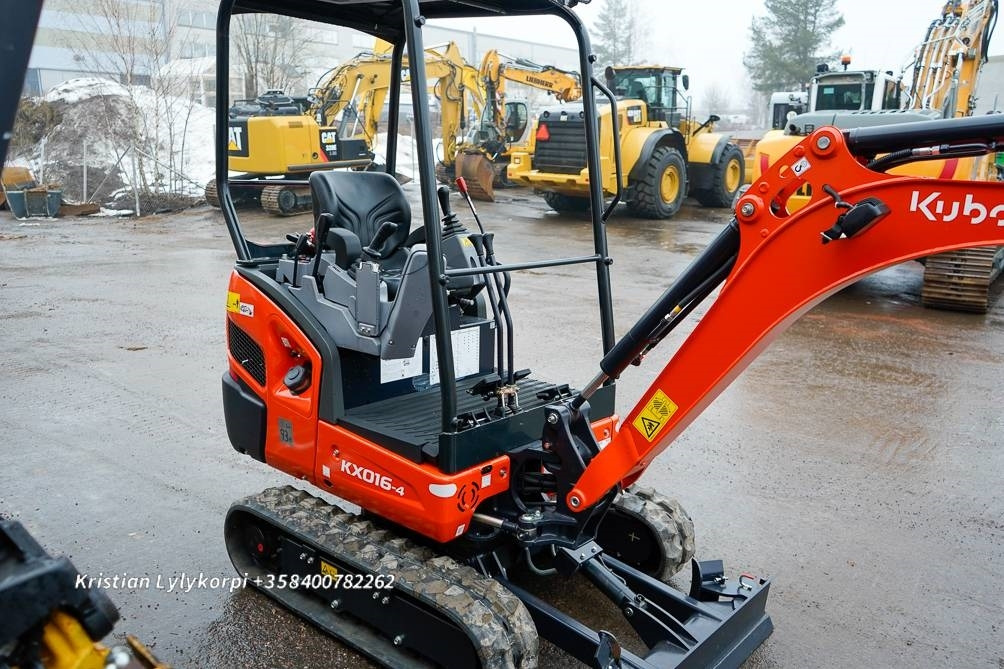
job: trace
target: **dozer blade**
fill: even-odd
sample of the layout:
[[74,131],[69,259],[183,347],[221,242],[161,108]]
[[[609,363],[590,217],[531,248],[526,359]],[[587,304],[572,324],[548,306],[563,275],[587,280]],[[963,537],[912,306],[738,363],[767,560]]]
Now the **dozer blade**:
[[493,163],[483,154],[475,152],[459,152],[456,157],[455,171],[457,175],[464,178],[468,186],[471,197],[475,200],[495,202],[494,191],[495,169]]

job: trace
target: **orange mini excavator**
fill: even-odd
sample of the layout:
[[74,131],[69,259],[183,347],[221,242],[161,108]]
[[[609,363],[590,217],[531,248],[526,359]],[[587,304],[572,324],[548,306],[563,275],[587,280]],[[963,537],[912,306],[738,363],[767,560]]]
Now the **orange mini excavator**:
[[[402,89],[399,77],[391,83],[386,174],[321,172],[311,175],[313,230],[268,247],[247,240],[228,194],[226,133],[216,141],[221,206],[238,255],[227,298],[228,369],[222,381],[229,440],[237,450],[361,507],[354,515],[294,487],[271,489],[233,504],[225,522],[225,540],[234,565],[266,594],[387,666],[534,667],[541,636],[593,667],[737,667],[771,633],[766,579],[727,576],[721,561],[693,561],[692,522],[677,504],[653,491],[633,485],[648,466],[785,326],[832,293],[872,271],[916,257],[963,247],[1004,244],[1004,189],[1000,185],[887,175],[884,171],[905,161],[995,151],[1004,134],[1004,119],[994,116],[854,129],[818,128],[771,167],[736,203],[735,217],[620,340],[614,336],[605,218],[619,198],[603,207],[596,98],[605,97],[617,120],[617,100],[593,74],[589,36],[567,0],[224,0],[218,17],[218,99],[227,100],[230,20],[234,13],[271,12],[352,28],[392,43],[395,62],[409,58],[422,213],[413,232],[411,203],[393,177]],[[474,232],[451,213],[448,192],[436,189],[424,67],[423,27],[435,19],[545,16],[564,20],[576,37],[582,78],[594,254],[503,265],[496,259],[494,233],[485,232],[473,208]],[[596,376],[577,389],[566,382],[541,380],[515,364],[509,286],[521,270],[574,264],[595,266],[603,356]],[[649,352],[720,285],[717,298],[635,407],[621,420],[614,413],[614,380]],[[636,640],[593,629],[543,598],[539,583],[580,574],[620,609]],[[668,577],[690,561],[693,570],[688,594],[668,586]],[[789,214],[787,199],[807,183],[813,195],[808,206]],[[217,128],[227,128],[225,105],[219,105]]]

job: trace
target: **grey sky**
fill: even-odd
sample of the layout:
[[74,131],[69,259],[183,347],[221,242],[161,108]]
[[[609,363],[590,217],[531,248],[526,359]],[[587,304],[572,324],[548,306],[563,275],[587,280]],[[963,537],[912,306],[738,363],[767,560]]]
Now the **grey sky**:
[[[650,61],[684,67],[691,77],[691,91],[699,101],[706,88],[716,84],[739,98],[746,89],[746,72],[742,64],[743,53],[749,48],[749,26],[754,15],[764,15],[763,3],[759,0],[714,0],[704,3],[673,0],[637,0],[637,5],[649,29]],[[929,23],[940,16],[945,0],[838,0],[837,5],[845,20],[845,25],[832,37],[832,49],[852,53],[852,67],[863,69],[891,69],[897,72],[910,61],[913,49],[923,38]],[[479,25],[478,29],[485,32],[572,45],[571,35],[567,28],[543,21],[517,21],[489,20]],[[591,28],[602,6],[602,0],[594,0],[590,5],[580,5],[576,10]],[[1004,38],[995,33],[990,45],[990,55],[1004,53]],[[732,102],[742,104],[743,100],[736,99]]]

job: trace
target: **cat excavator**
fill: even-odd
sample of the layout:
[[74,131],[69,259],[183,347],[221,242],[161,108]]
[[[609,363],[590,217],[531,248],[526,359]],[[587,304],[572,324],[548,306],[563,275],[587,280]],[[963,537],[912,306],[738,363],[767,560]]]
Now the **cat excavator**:
[[[389,57],[379,48],[372,52],[365,52],[326,73],[305,99],[306,108],[293,98],[274,91],[253,100],[240,102],[231,107],[228,119],[228,145],[231,169],[242,174],[231,179],[231,196],[236,203],[259,203],[267,213],[284,216],[305,212],[311,207],[310,190],[306,179],[313,170],[338,168],[369,169],[373,165],[379,122],[393,74]],[[484,102],[475,69],[465,62],[457,45],[452,43],[429,47],[425,62],[434,92],[441,106],[444,155],[452,158],[456,153],[457,136],[465,131],[467,114],[480,115]],[[206,187],[206,199],[212,206],[220,205],[215,178]],[[408,82],[407,69],[403,81]]]
[[[909,88],[901,92],[898,79],[891,72],[865,71],[822,71],[813,78],[809,93],[809,111],[788,120],[783,130],[770,131],[755,145],[754,180],[767,171],[772,164],[806,136],[825,124],[844,129],[910,122],[926,119],[969,117],[976,107],[977,86],[997,18],[998,0],[949,0],[928,27],[908,70],[912,70]],[[1004,248],[985,248],[959,250],[923,259],[925,267],[921,296],[924,306],[981,313],[988,309],[990,285],[1004,267]],[[894,169],[895,173],[942,178],[998,180],[994,157],[980,154],[909,164]],[[807,193],[794,193],[787,207],[794,209],[810,201]]]
[[525,100],[506,98],[506,83],[515,83],[546,92],[561,103],[578,101],[582,94],[581,80],[578,73],[503,55],[496,50],[489,50],[483,57],[479,73],[487,104],[480,119],[457,148],[456,157],[456,174],[466,179],[472,199],[494,201],[494,187],[510,185],[506,173],[511,153],[515,150],[534,152],[529,109]]
[[[402,85],[391,80],[387,172],[316,171],[310,175],[313,227],[270,245],[248,240],[229,195],[227,137],[216,138],[222,211],[237,254],[226,300],[227,367],[222,380],[227,435],[235,450],[361,508],[354,514],[293,486],[275,487],[233,503],[224,522],[224,541],[235,568],[263,593],[384,666],[535,667],[542,637],[593,668],[738,667],[773,630],[765,608],[771,581],[749,574],[731,575],[720,560],[693,560],[693,520],[670,498],[638,483],[645,470],[779,333],[818,302],[867,274],[907,259],[968,247],[1004,244],[1004,188],[995,183],[895,175],[888,170],[909,162],[995,152],[1004,138],[1004,119],[990,116],[840,130],[830,126],[815,129],[769,168],[735,204],[734,217],[636,322],[616,338],[605,223],[627,182],[616,158],[613,201],[604,209],[598,96],[606,96],[614,137],[622,103],[592,72],[592,49],[573,0],[297,0],[222,0],[219,16],[220,35],[236,12],[271,12],[364,29],[391,44],[395,70],[410,61],[420,177],[418,225],[412,230],[412,206],[392,174]],[[424,28],[439,19],[487,20],[496,16],[561,20],[576,36],[584,91],[581,114],[594,252],[580,256],[503,263],[504,249],[473,208],[462,222],[448,188],[436,184],[424,62]],[[515,316],[507,298],[521,271],[576,265],[594,269],[602,358],[593,377],[580,383],[539,378],[515,362]],[[547,599],[540,583],[563,582],[575,574],[607,598],[635,633],[622,637],[592,627]],[[633,366],[650,362],[658,345],[717,290],[716,297],[632,409],[618,416],[614,409],[615,382]],[[228,44],[218,46],[218,92],[224,99],[228,82]],[[670,576],[690,564],[690,591],[682,594],[668,583]],[[806,206],[791,212],[785,204],[800,188],[811,194]],[[554,312],[554,337],[577,338]],[[461,196],[469,203],[466,182],[457,180]]]

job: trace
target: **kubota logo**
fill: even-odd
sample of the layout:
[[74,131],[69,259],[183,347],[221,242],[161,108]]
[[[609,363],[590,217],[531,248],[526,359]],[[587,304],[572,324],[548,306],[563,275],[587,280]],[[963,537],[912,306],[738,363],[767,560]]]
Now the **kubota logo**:
[[929,221],[953,222],[960,216],[967,217],[970,224],[977,225],[988,219],[995,221],[997,225],[1004,227],[1004,204],[999,204],[990,209],[985,204],[975,201],[972,194],[967,194],[963,203],[956,200],[947,201],[941,198],[941,192],[935,191],[921,199],[921,191],[914,191],[911,198],[910,211],[922,213]]

